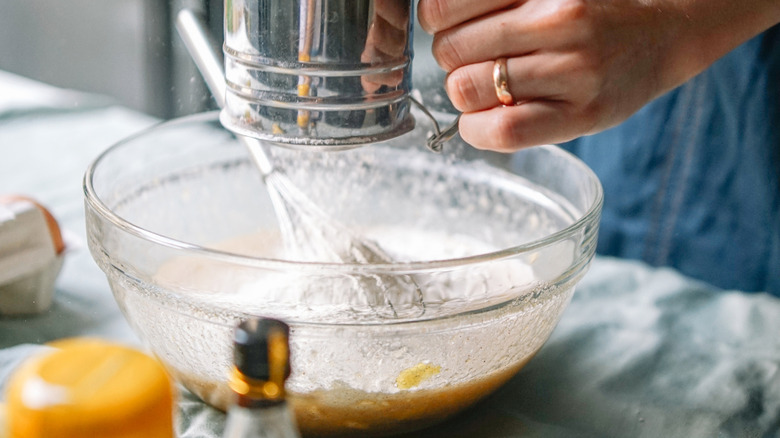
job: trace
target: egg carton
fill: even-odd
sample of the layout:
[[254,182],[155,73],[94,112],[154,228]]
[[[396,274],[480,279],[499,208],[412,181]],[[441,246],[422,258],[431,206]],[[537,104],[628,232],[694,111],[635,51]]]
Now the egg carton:
[[0,196],[0,316],[10,316],[36,314],[46,311],[50,307],[54,297],[55,283],[63,264],[65,247],[58,224],[47,210],[32,199],[18,196]]

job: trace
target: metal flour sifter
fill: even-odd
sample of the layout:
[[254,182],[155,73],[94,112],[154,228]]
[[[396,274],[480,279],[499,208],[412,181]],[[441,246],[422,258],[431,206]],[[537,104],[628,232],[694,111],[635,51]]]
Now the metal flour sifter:
[[225,107],[221,115],[221,122],[228,129],[238,134],[293,147],[315,147],[327,149],[344,149],[397,137],[413,129],[415,123],[409,107],[416,104],[433,122],[436,132],[428,141],[429,148],[438,152],[444,142],[457,133],[457,121],[442,133],[435,119],[422,104],[411,97],[413,17],[413,0],[225,0],[224,44],[226,85]]

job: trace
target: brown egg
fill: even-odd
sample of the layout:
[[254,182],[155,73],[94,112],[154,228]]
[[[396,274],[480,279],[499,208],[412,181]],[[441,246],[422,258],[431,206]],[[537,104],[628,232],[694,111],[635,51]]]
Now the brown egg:
[[0,195],[0,203],[8,203],[16,201],[24,201],[29,202],[36,206],[43,214],[57,255],[61,254],[65,250],[65,246],[61,231],[58,223],[51,213],[43,206],[35,200],[29,197],[20,195]]

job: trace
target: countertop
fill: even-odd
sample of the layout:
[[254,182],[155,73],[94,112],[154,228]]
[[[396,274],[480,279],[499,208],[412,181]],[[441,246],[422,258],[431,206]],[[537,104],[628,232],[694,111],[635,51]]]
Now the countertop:
[[[552,336],[535,358],[516,376],[491,397],[448,422],[410,437],[705,437],[780,436],[780,300],[769,295],[720,290],[663,268],[654,268],[638,262],[597,257]],[[0,391],[14,366],[52,340],[73,336],[97,336],[141,347],[114,301],[105,278],[86,249],[81,179],[88,164],[112,143],[158,122],[153,118],[124,108],[105,98],[48,87],[0,71],[0,193],[20,193],[34,197],[49,208],[65,230],[69,247],[57,284],[54,304],[48,312],[37,316],[0,319]],[[177,434],[181,437],[219,437],[225,416],[183,391],[179,404]]]

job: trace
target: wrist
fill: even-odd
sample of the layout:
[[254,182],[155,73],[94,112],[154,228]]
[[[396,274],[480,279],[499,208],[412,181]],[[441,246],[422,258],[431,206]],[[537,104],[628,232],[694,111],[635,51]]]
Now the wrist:
[[740,45],[780,22],[780,3],[776,0],[681,0],[669,5],[679,24],[677,32],[670,42],[672,55],[670,61],[674,64],[666,70],[670,73],[665,80],[668,89],[676,87],[707,68],[716,61]]

